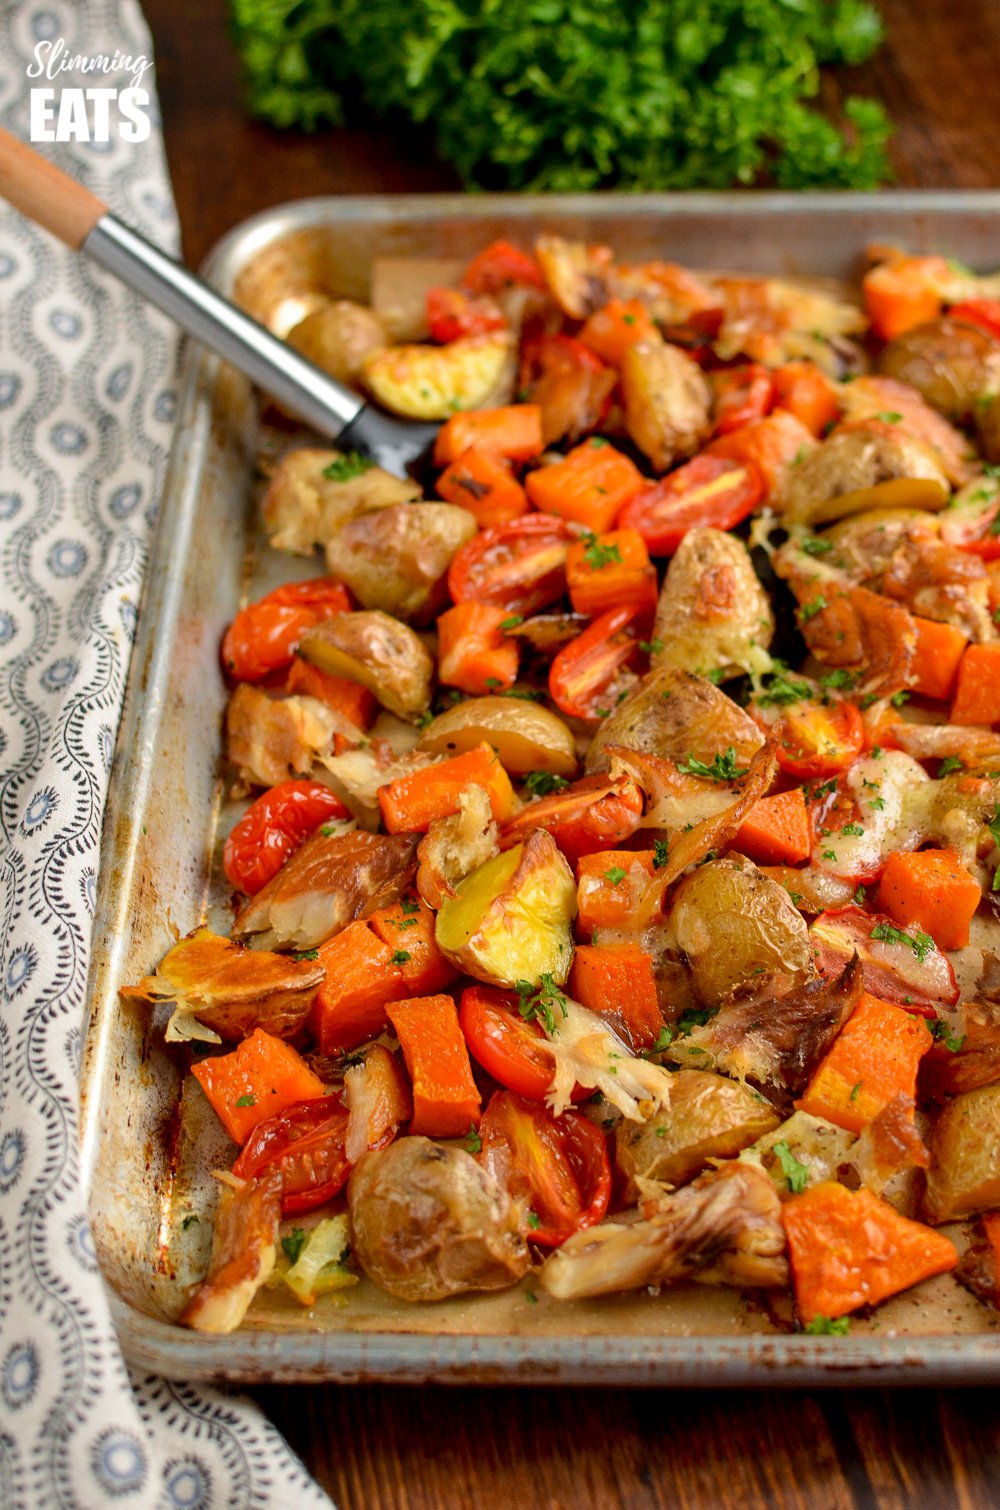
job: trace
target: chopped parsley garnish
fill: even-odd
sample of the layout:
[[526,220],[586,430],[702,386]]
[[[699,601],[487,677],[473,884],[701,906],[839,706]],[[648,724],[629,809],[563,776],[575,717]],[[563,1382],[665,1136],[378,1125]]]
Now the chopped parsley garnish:
[[296,1264],[306,1240],[305,1230],[300,1227],[294,1227],[291,1232],[281,1238],[282,1251],[292,1265]]
[[716,753],[709,765],[689,753],[687,759],[678,763],[678,771],[711,779],[715,781],[733,781],[746,775],[749,769],[737,766],[735,749],[730,745],[723,753]]
[[813,788],[811,793],[807,793],[807,797],[811,800],[819,800],[834,793],[837,789],[837,778],[833,777]]
[[864,904],[867,894],[867,889],[864,885],[859,883],[856,888],[852,898],[852,904],[859,906]]
[[[1000,803],[995,803],[993,816],[990,822],[986,825],[996,845],[1000,849]],[[991,887],[994,892],[1000,890],[1000,864],[995,871]]]
[[790,704],[805,700],[812,696],[812,689],[806,681],[794,681],[787,676],[783,667],[769,677],[767,688],[755,699],[761,706]]
[[823,1315],[818,1315],[804,1325],[804,1332],[813,1335],[848,1335],[850,1330],[850,1318],[846,1316],[833,1318]]
[[835,851],[827,849],[822,854],[822,858],[826,860],[835,861],[837,860],[837,855]]
[[944,1020],[938,1019],[929,1024],[930,1030],[934,1039],[939,1042],[948,1050],[953,1053],[960,1051],[965,1042],[966,1035],[954,1036],[951,1024]]
[[869,804],[874,811],[883,811],[885,807],[885,799],[879,796],[870,799]]
[[294,952],[293,958],[297,961],[313,961],[318,959],[318,950],[314,948],[307,950]]
[[365,473],[374,467],[375,462],[355,451],[349,451],[335,458],[328,466],[323,469],[323,477],[338,482],[348,481]]
[[502,687],[502,681],[493,677],[487,677],[484,682],[485,686],[491,690],[494,690]]
[[857,1098],[863,1083],[862,1081],[857,1081],[851,1089],[848,1100],[853,1103]]
[[655,638],[649,641],[643,640],[638,640],[638,648],[645,653],[650,655],[660,653],[664,646],[663,640],[659,638]]
[[420,908],[418,903],[415,899],[409,898],[403,898],[401,901],[401,909],[404,915],[411,916],[419,913]]
[[515,988],[519,997],[519,1013],[525,1021],[541,1019],[546,1030],[550,1035],[556,1032],[556,1008],[560,1010],[564,1017],[568,1015],[566,997],[555,984],[552,973],[543,973],[537,986],[525,980],[516,981]]
[[691,1032],[693,1028],[706,1025],[716,1014],[719,1008],[710,1009],[687,1009],[682,1013],[675,1026],[676,1036],[684,1036]]
[[797,1160],[790,1150],[787,1141],[783,1140],[773,1145],[773,1151],[785,1176],[789,1191],[795,1194],[801,1193],[808,1183],[809,1173],[808,1166]]
[[669,846],[667,841],[660,839],[654,840],[654,852],[653,865],[656,870],[663,868],[667,863],[669,855]]
[[410,961],[411,957],[410,953],[403,949],[397,949],[393,954],[391,958],[391,963],[398,966],[402,965]]
[[590,532],[583,537],[585,543],[584,560],[595,571],[604,569],[612,563],[621,564],[622,560],[619,546],[616,542],[610,544],[602,543],[596,534]]
[[931,936],[918,930],[912,935],[887,922],[880,921],[871,930],[871,939],[895,945],[905,945],[911,949],[919,963],[923,963],[929,953],[937,947]]
[[524,616],[515,614],[502,621],[499,627],[502,632],[511,630],[521,625],[524,621]]
[[538,1304],[538,1297],[536,1293],[527,1289],[524,1293],[526,1301],[532,1304]]
[[470,1122],[468,1132],[465,1138],[465,1149],[471,1154],[478,1154],[482,1149],[482,1140],[478,1130],[475,1124]]
[[324,825],[320,827],[320,832],[323,837],[330,837],[334,835],[335,829],[333,825]]
[[621,866],[612,866],[604,873],[604,877],[610,881],[612,885],[617,885],[625,878],[626,872]]
[[901,422],[903,417],[901,413],[894,411],[879,412],[874,418],[885,423],[894,424]]
[[660,1030],[654,1043],[648,1050],[644,1051],[643,1057],[650,1058],[665,1051],[672,1041],[674,1036],[673,1029],[665,1025]]
[[523,783],[534,796],[541,797],[561,790],[570,784],[566,778],[550,772],[538,770],[527,773]]
[[846,691],[852,689],[857,683],[860,673],[850,671],[845,668],[839,668],[820,677],[819,680],[824,687],[829,689]]
[[711,669],[704,673],[706,680],[717,686],[724,680],[724,667],[717,667]]
[[823,594],[818,594],[815,598],[800,607],[799,616],[802,623],[807,623],[818,614],[829,606]]
[[811,536],[803,539],[800,543],[800,547],[808,556],[819,557],[828,554],[833,548],[833,541],[819,537]]
[[865,831],[863,827],[854,823],[844,825],[841,829],[841,834],[851,837],[859,837],[863,836]]
[[242,1095],[236,1100],[235,1105],[240,1108],[251,1107],[256,1105],[256,1098],[252,1095],[247,1093]]
[[417,717],[417,728],[424,731],[433,721],[435,716],[431,709],[426,709]]
[[910,692],[906,690],[899,690],[891,696],[890,701],[893,706],[897,708],[903,707],[910,698]]
[[527,1214],[527,1225],[533,1230],[537,1230],[541,1225],[541,1218],[535,1211],[529,1210]]

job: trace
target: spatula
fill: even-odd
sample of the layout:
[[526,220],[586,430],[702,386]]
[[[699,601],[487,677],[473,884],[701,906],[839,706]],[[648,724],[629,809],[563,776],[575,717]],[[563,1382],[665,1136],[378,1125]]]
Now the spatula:
[[9,133],[0,128],[0,194],[21,213],[110,272],[173,320],[182,330],[226,360],[282,405],[340,448],[357,450],[397,476],[404,476],[425,455],[439,428],[434,424],[396,418],[374,408],[230,302],[202,280],[114,216],[100,199]]

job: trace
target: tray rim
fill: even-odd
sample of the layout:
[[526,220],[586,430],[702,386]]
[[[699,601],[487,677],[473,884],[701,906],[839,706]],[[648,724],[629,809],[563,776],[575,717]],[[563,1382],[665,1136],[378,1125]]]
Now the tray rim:
[[[574,1385],[792,1388],[857,1385],[932,1386],[996,1382],[1000,1376],[1000,1333],[847,1336],[841,1337],[769,1334],[664,1336],[589,1334],[552,1336],[246,1329],[221,1337],[195,1333],[155,1318],[124,1300],[108,1286],[111,1312],[125,1359],[134,1368],[176,1379],[242,1382],[385,1382],[459,1385],[501,1383]],[[210,435],[212,399],[221,363],[210,354],[184,343],[176,422],[146,577],[105,811],[94,937],[88,992],[86,1033],[81,1071],[81,1182],[89,1200],[100,1128],[100,1090],[117,1003],[115,960],[134,867],[139,827],[137,793],[152,779],[148,750],[162,707],[144,695],[162,676],[172,636],[162,632],[180,613],[181,579],[165,568],[192,528],[201,470]],[[675,214],[780,219],[791,214],[813,214],[825,219],[855,212],[948,219],[961,213],[1000,217],[1000,190],[895,189],[873,193],[737,191],[677,194],[469,195],[465,194],[331,195],[286,202],[258,212],[229,230],[203,260],[202,275],[229,294],[243,265],[268,246],[294,232],[334,220],[389,224],[398,217],[427,222],[501,214],[515,221],[547,211],[563,215],[606,213],[664,220]]]

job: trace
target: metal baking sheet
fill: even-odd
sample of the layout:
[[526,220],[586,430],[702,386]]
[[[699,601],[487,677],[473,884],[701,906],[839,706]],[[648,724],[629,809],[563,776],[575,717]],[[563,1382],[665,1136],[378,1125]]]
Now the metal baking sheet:
[[[82,1079],[82,1151],[94,1236],[125,1354],[138,1368],[186,1379],[734,1385],[985,1382],[1000,1379],[1000,1322],[945,1275],[887,1303],[844,1338],[791,1335],[776,1329],[761,1306],[733,1292],[695,1286],[586,1303],[528,1302],[523,1289],[420,1306],[393,1301],[366,1281],[307,1310],[271,1291],[260,1295],[241,1331],[226,1337],[201,1336],[172,1324],[188,1284],[204,1271],[211,1242],[212,1163],[225,1161],[228,1149],[190,1076],[185,1085],[144,1009],[121,1003],[117,988],[149,971],[177,936],[220,912],[225,899],[213,861],[218,845],[220,732],[226,692],[217,661],[220,633],[245,598],[307,570],[306,563],[268,551],[257,524],[255,462],[259,440],[257,403],[246,381],[200,351],[190,350],[118,743],[104,833]],[[841,279],[856,276],[867,241],[895,242],[912,250],[943,252],[984,270],[1000,262],[1000,193],[898,193],[878,195],[426,196],[314,199],[264,212],[229,233],[209,260],[207,275],[282,333],[323,295],[367,296],[373,262],[388,257],[466,258],[499,234],[527,241],[543,229],[610,243],[629,261],[657,255],[705,268]]]

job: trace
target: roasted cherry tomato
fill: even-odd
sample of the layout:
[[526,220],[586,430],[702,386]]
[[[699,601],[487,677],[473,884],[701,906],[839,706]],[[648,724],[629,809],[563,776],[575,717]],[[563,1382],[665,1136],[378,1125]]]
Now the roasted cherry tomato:
[[222,663],[232,680],[256,682],[290,667],[298,640],[307,629],[350,608],[350,598],[343,584],[332,578],[322,578],[284,585],[238,612],[226,632],[222,646]]
[[555,1071],[555,1060],[540,1024],[533,1020],[525,1020],[518,1012],[519,998],[515,992],[484,986],[472,986],[463,991],[460,1010],[460,1024],[470,1052],[479,1064],[499,1083],[532,1100],[543,1102],[551,1086]]
[[853,704],[827,691],[810,678],[791,673],[780,679],[780,690],[773,685],[753,699],[748,710],[760,727],[766,730],[780,723],[781,733],[777,754],[780,768],[795,779],[808,780],[832,776],[849,767],[861,752],[864,742],[864,725],[858,710]]
[[527,804],[516,817],[503,828],[501,846],[506,849],[523,839],[531,829],[545,828],[567,858],[574,862],[582,855],[619,846],[635,832],[642,816],[644,798],[638,785],[629,775],[610,778],[606,775],[597,775],[584,778],[562,791]]
[[527,340],[523,343],[518,390],[541,409],[543,443],[548,446],[562,439],[574,442],[600,425],[610,409],[611,394],[618,380],[617,371],[606,364],[579,339],[560,333]]
[[713,372],[709,379],[714,402],[715,434],[722,434],[737,429],[755,419],[763,417],[770,409],[774,400],[774,385],[770,371],[760,363],[748,363]]
[[278,1163],[282,1181],[282,1215],[287,1216],[312,1210],[329,1202],[343,1187],[350,1172],[345,1150],[348,1113],[339,1096],[335,1094],[320,1099],[298,1103],[255,1127],[233,1166],[233,1174],[249,1180],[269,1166]]
[[565,522],[550,515],[531,514],[510,523],[482,531],[456,553],[448,573],[448,586],[454,602],[479,601],[492,603],[523,616],[528,616],[557,601],[566,591],[565,563],[569,545],[576,536]]
[[532,256],[503,239],[498,239],[485,248],[470,262],[462,277],[462,287],[472,294],[496,294],[510,287],[520,285],[544,289],[545,283],[541,268]]
[[635,528],[643,538],[651,555],[672,555],[689,529],[708,526],[728,531],[749,515],[761,500],[763,489],[761,479],[751,463],[742,464],[715,456],[702,455],[680,467],[626,504],[619,514],[617,526]]
[[610,610],[593,621],[586,630],[557,653],[550,668],[549,689],[551,698],[566,716],[590,720],[607,716],[614,704],[614,684],[618,671],[633,659],[638,650],[638,641],[631,631],[641,611],[634,603]]
[[937,947],[933,939],[914,926],[901,930],[890,918],[853,906],[822,913],[809,928],[819,972],[830,979],[839,975],[856,952],[861,962],[864,989],[878,997],[929,1017],[935,1017],[940,1004],[954,1005],[960,996],[951,962]]
[[432,287],[427,294],[427,318],[430,336],[434,341],[445,344],[461,338],[505,328],[507,322],[499,306],[489,297],[473,297],[459,290],[443,287]]
[[965,497],[957,494],[941,517],[940,540],[945,544],[979,556],[984,560],[994,560],[1000,557],[1000,490],[995,483],[984,479]]
[[950,319],[979,326],[1000,340],[1000,300],[983,298],[964,301],[949,308],[948,315]]
[[600,1222],[607,1212],[612,1184],[610,1160],[603,1132],[579,1112],[568,1110],[556,1117],[538,1102],[526,1100],[508,1090],[494,1093],[480,1123],[481,1162],[511,1194],[527,1202],[536,1222],[527,1233],[533,1243],[547,1247],[558,1247],[575,1232]]
[[331,819],[349,817],[349,811],[330,788],[319,782],[307,780],[287,780],[268,790],[255,800],[230,832],[224,847],[224,871],[231,884],[248,895],[254,895],[273,877],[293,852],[323,823]]

